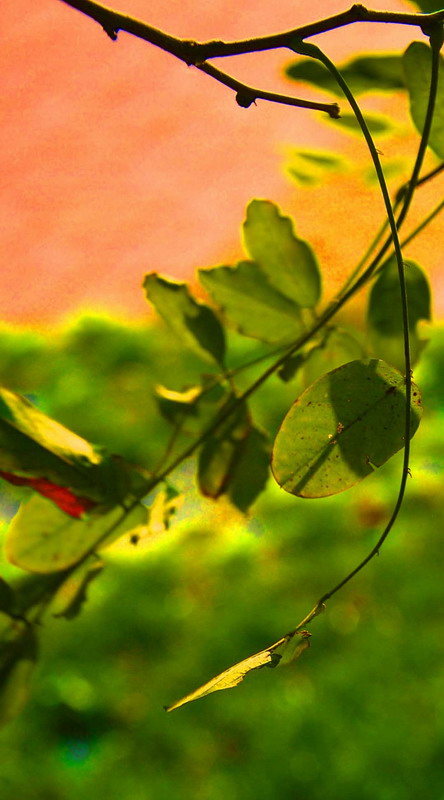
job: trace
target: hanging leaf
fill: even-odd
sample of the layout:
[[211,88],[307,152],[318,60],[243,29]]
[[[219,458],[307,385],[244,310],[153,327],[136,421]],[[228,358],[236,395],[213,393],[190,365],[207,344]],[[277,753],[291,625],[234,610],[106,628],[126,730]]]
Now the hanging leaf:
[[271,285],[295,303],[303,307],[314,307],[320,299],[321,284],[318,264],[311,247],[304,241],[295,236],[291,219],[281,215],[277,206],[268,201],[254,200],[248,205],[246,220],[243,227],[245,246],[251,258],[258,263],[262,271],[266,274]]
[[[402,310],[397,263],[395,259],[391,259],[384,268],[374,284],[370,293],[367,317],[367,324],[371,342],[376,353],[384,353],[385,359],[401,370],[404,363],[404,346]],[[418,321],[431,319],[431,294],[428,279],[419,265],[412,261],[404,261],[404,271],[408,300],[409,332],[412,364],[416,362],[426,342],[420,339],[417,332]]]
[[244,444],[240,451],[237,465],[229,485],[227,494],[232,504],[241,511],[245,513],[263,490],[269,477],[270,469],[271,448],[268,437],[265,433],[256,427],[252,427]]
[[266,342],[275,343],[295,339],[304,329],[300,307],[271,286],[267,277],[256,263],[243,260],[234,267],[224,266],[211,269],[199,269],[199,278],[203,286],[211,295],[214,301],[242,334],[256,338]]
[[203,495],[215,499],[225,492],[234,477],[245,444],[251,430],[251,421],[247,409],[246,404],[242,404],[235,410],[205,442],[199,455],[198,468],[198,477],[199,489]]
[[25,705],[29,696],[30,682],[37,658],[37,637],[34,628],[4,614],[0,613],[0,727],[6,725],[20,713]]
[[6,389],[0,389],[0,477],[15,485],[28,486],[51,500],[67,514],[77,518],[97,505],[109,505],[120,501],[128,489],[121,485],[126,483],[124,463],[95,448],[91,444],[40,411],[25,398]]
[[49,573],[63,570],[75,564],[88,553],[97,549],[101,549],[127,532],[146,522],[147,510],[143,505],[138,505],[124,516],[124,509],[118,506],[103,515],[81,520],[71,519],[45,499],[35,495],[28,503],[23,503],[9,526],[5,542],[5,551],[9,561],[30,572]]
[[[405,88],[404,76],[400,57],[395,55],[369,55],[356,58],[345,64],[338,68],[355,96],[367,92],[389,92]],[[320,62],[309,59],[299,59],[286,67],[286,75],[291,79],[308,83],[320,89],[341,97],[342,92],[332,75]]]
[[159,314],[180,340],[192,349],[202,358],[216,362],[223,366],[225,350],[225,340],[223,328],[212,309],[196,299],[190,294],[187,284],[166,278],[154,272],[145,276],[143,284],[149,301],[153,304]]
[[[328,373],[313,383],[296,401],[286,416],[275,440],[272,459],[272,470],[278,484],[289,493],[302,497],[324,497],[344,491],[365,478],[403,447],[405,430],[405,380],[399,372],[381,360],[372,359],[365,361],[352,361]],[[413,386],[411,412],[411,437],[417,431],[421,414],[421,399],[418,387]]]
[[82,563],[77,569],[70,573],[66,580],[55,595],[51,603],[50,610],[53,616],[58,617],[63,617],[68,620],[74,619],[80,612],[87,599],[88,590],[91,583],[101,572],[105,563],[95,556],[91,556]]
[[309,639],[311,635],[308,631],[294,631],[288,634],[269,647],[232,666],[196,690],[164,709],[168,712],[177,709],[185,704],[202,698],[216,691],[233,688],[243,681],[244,677],[252,671],[266,667],[273,668],[296,659],[311,645]]
[[[432,52],[430,46],[422,42],[413,42],[407,49],[403,57],[403,64],[407,86],[410,98],[410,112],[414,123],[418,131],[422,134],[428,104],[431,74]],[[437,94],[432,125],[428,144],[440,159],[444,159],[444,61],[441,55],[439,61],[439,73]]]

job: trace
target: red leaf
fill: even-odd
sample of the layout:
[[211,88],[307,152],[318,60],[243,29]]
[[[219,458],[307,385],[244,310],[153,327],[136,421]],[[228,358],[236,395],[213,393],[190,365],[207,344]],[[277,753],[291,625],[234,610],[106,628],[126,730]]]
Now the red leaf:
[[15,475],[11,473],[0,471],[0,477],[14,485],[19,485],[27,486],[33,489],[56,504],[63,512],[75,518],[79,518],[90,509],[97,505],[95,501],[85,497],[75,495],[70,489],[63,487],[57,485],[45,478],[28,478]]

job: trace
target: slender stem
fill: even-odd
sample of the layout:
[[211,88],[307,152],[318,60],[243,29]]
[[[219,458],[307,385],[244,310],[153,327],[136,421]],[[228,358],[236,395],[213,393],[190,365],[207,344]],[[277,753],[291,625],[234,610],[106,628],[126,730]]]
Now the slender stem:
[[[411,365],[407,292],[401,246],[398,234],[397,226],[378,154],[359,107],[346,82],[333,64],[321,50],[313,45],[298,41],[295,45],[296,51],[319,59],[331,72],[344,92],[354,112],[370,150],[385,204],[397,261],[402,310],[404,345],[406,400],[403,466],[396,504],[389,519],[376,544],[364,559],[336,585],[322,596],[315,607],[296,629],[301,629],[324,607],[326,602],[358,574],[378,553],[389,534],[397,518],[403,502],[409,469],[412,378]],[[442,26],[440,31],[434,29],[431,36],[432,56],[432,66],[428,108],[418,155],[398,222],[402,223],[405,217],[414,192],[426,147],[431,127],[436,98],[439,66],[439,52],[443,42]]]

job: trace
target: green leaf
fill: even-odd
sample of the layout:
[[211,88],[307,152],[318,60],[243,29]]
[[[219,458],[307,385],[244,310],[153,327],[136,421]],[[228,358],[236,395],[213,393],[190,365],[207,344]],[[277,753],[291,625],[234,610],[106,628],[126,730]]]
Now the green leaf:
[[212,435],[208,437],[199,454],[198,467],[198,477],[199,489],[203,495],[215,499],[225,492],[233,479],[245,444],[251,430],[251,421],[245,404],[241,404],[220,426]]
[[[366,113],[365,118],[368,128],[373,136],[383,135],[391,131],[393,126],[387,117],[380,115]],[[339,119],[331,120],[336,126],[343,127],[352,133],[362,136],[362,132],[359,124],[354,114],[342,113]]]
[[264,489],[269,476],[271,449],[268,437],[264,432],[256,427],[252,427],[239,455],[238,462],[227,493],[231,503],[241,511],[245,513]]
[[196,299],[190,294],[187,284],[162,277],[154,272],[145,276],[143,284],[149,301],[153,304],[159,314],[180,340],[196,352],[201,358],[213,360],[219,364],[223,365],[225,350],[225,338],[222,326],[211,308]]
[[425,13],[429,13],[441,10],[443,6],[442,0],[410,0],[413,4],[417,6],[419,9]]
[[[367,317],[367,324],[371,342],[375,352],[384,354],[385,359],[401,370],[404,364],[404,346],[402,308],[397,264],[395,259],[391,259],[381,273],[374,284],[370,293]],[[428,280],[421,267],[412,261],[405,261],[405,278],[407,290],[409,315],[409,329],[412,363],[416,362],[425,344],[417,335],[417,325],[420,320],[431,320],[431,295]]]
[[281,215],[277,206],[268,201],[254,200],[248,205],[246,220],[243,227],[245,245],[249,254],[267,276],[270,284],[280,292],[302,307],[314,307],[320,299],[321,284],[319,268],[314,253],[308,244],[295,236],[291,219]]
[[2,578],[0,578],[0,611],[8,613],[14,611],[15,603],[15,593],[11,586]]
[[312,347],[306,355],[304,362],[304,384],[308,386],[327,372],[344,364],[353,360],[362,359],[365,355],[364,349],[351,333],[345,330],[337,328],[332,328],[328,330],[321,343]]
[[6,536],[5,549],[8,560],[14,564],[30,572],[45,573],[60,571],[72,566],[88,553],[97,548],[101,549],[129,531],[145,523],[147,518],[147,509],[142,505],[138,505],[124,516],[124,509],[119,506],[100,516],[91,516],[87,519],[77,520],[71,519],[48,501],[38,496],[33,496],[29,502],[23,503],[11,523]]
[[243,260],[234,267],[225,266],[199,270],[199,278],[202,284],[230,320],[242,334],[272,343],[295,339],[304,329],[299,306],[284,296],[271,285],[267,277],[256,263]]
[[38,641],[34,628],[0,613],[0,727],[6,725],[21,712],[27,701],[30,689],[30,682],[37,658]]
[[[418,131],[422,133],[428,104],[431,72],[432,52],[430,46],[422,42],[413,42],[407,49],[403,57],[403,63],[406,81],[410,98],[410,110],[413,121]],[[429,139],[429,145],[439,158],[444,159],[444,60],[440,55],[439,64],[439,74],[437,95],[432,126]]]
[[[400,57],[395,55],[373,55],[358,57],[340,66],[339,70],[345,79],[354,95],[358,95],[367,92],[385,92],[404,88],[405,84]],[[286,67],[286,75],[294,80],[309,83],[322,90],[328,91],[337,96],[342,96],[342,91],[329,71],[320,62],[309,59],[299,59]]]
[[288,172],[295,180],[303,185],[314,185],[324,181],[326,172],[338,171],[344,167],[344,160],[336,155],[326,151],[318,150],[291,149],[286,167]]
[[[302,497],[324,497],[344,491],[365,478],[403,447],[405,428],[405,381],[402,374],[381,360],[372,359],[364,361],[352,361],[324,375],[303,392],[286,415],[275,440],[272,461],[272,470],[278,484],[290,493]],[[411,437],[417,431],[421,415],[421,396],[417,387],[413,385],[412,394]]]
[[197,435],[208,427],[217,413],[229,399],[230,395],[219,383],[215,385],[213,380],[213,385],[209,384],[200,386],[193,386],[181,392],[171,390],[161,385],[155,386],[155,397],[162,415],[167,421],[179,428],[181,432],[191,435]]
[[244,677],[250,672],[265,667],[274,668],[281,664],[288,663],[298,658],[310,645],[309,637],[312,635],[307,631],[293,631],[265,649],[239,662],[218,675],[211,680],[173,704],[164,708],[168,712],[177,709],[185,704],[202,698],[216,691],[233,688],[243,681]]
[[118,486],[121,471],[118,463],[64,426],[58,423],[40,411],[25,398],[6,389],[0,389],[0,471],[24,479],[44,478],[58,486],[68,488],[80,495],[100,503],[108,502],[113,495],[117,502],[121,497]]
[[289,356],[277,372],[279,378],[285,382],[288,382],[294,378],[304,365],[306,357],[304,353],[297,353],[296,354]]
[[88,590],[90,583],[102,572],[105,563],[95,556],[91,556],[84,561],[77,569],[70,573],[68,577],[56,594],[51,602],[50,610],[53,616],[60,617],[70,620],[78,616],[81,611],[83,606],[87,599]]

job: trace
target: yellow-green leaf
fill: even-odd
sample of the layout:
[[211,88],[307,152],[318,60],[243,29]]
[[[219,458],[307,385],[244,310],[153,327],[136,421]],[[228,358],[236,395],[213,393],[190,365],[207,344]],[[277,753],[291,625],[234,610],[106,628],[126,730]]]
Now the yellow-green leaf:
[[264,667],[274,668],[281,664],[297,659],[310,644],[309,638],[311,634],[304,630],[289,633],[267,648],[239,662],[218,675],[191,693],[169,706],[165,707],[167,711],[172,711],[187,703],[200,699],[216,691],[233,688],[243,681],[244,677],[252,671]]
[[75,564],[88,553],[109,544],[130,530],[146,523],[147,515],[147,508],[140,504],[127,513],[122,507],[117,506],[102,515],[79,520],[70,518],[47,500],[35,495],[29,502],[23,503],[11,523],[6,536],[5,549],[8,560],[25,570],[38,573],[49,573],[63,570]]

